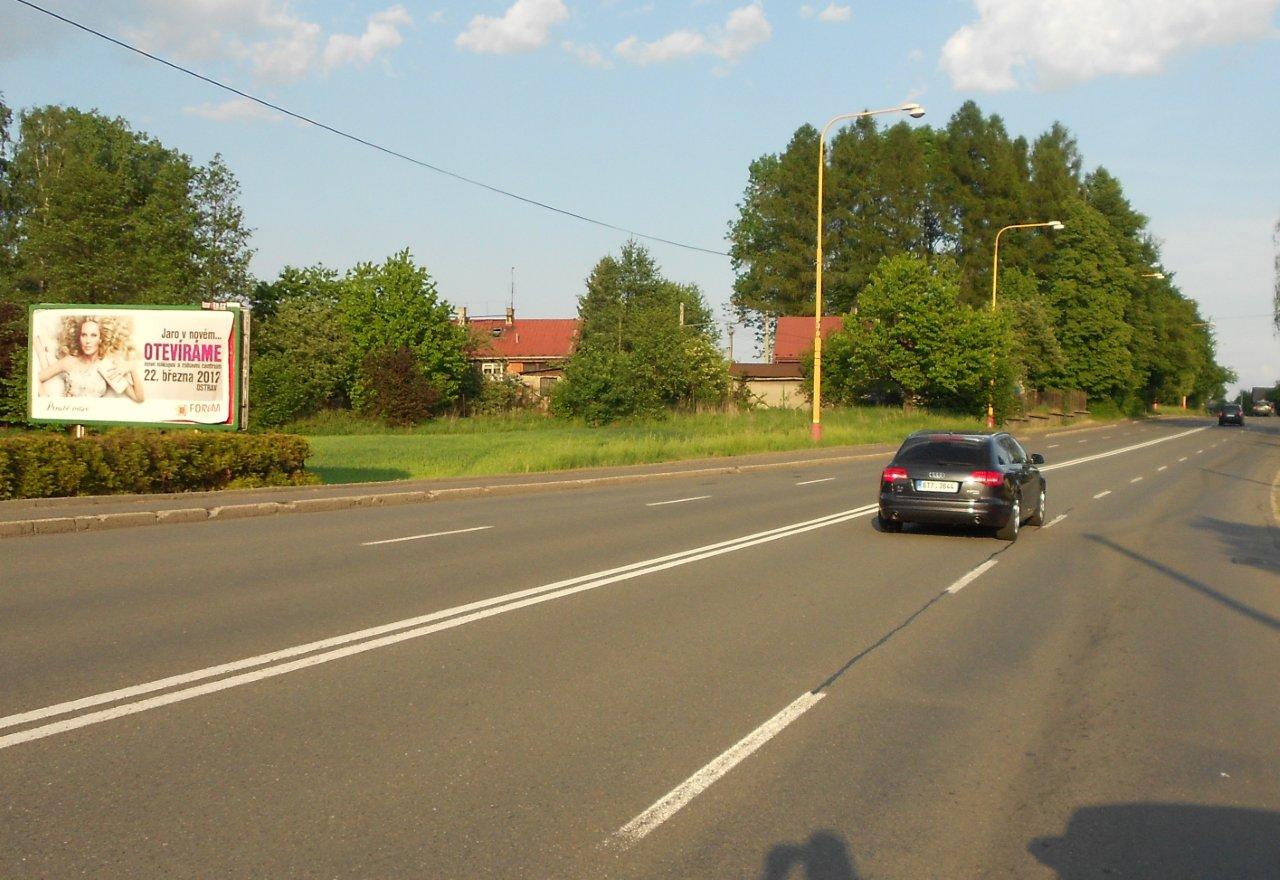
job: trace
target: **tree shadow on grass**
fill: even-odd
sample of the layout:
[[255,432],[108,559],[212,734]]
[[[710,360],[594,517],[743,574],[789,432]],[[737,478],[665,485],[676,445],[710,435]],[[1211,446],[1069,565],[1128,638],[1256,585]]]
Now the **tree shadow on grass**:
[[307,469],[313,473],[318,474],[325,484],[381,482],[386,482],[409,479],[412,475],[407,471],[402,469],[378,467],[368,467],[322,466]]
[[1128,803],[1077,808],[1061,836],[1035,838],[1027,850],[1043,864],[1057,871],[1059,880],[1092,880],[1105,877],[1130,878],[1137,880],[1272,880],[1280,876],[1280,814],[1271,810],[1164,803]]

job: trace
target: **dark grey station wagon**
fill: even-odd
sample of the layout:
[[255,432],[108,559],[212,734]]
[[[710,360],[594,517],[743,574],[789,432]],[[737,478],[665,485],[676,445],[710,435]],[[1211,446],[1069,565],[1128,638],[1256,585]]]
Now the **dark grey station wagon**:
[[884,532],[900,532],[904,523],[931,523],[995,528],[1000,539],[1015,541],[1022,523],[1039,526],[1045,522],[1046,482],[1037,465],[1045,463],[1041,454],[1028,455],[1020,443],[1007,433],[945,433],[922,431],[909,435],[881,475],[879,495],[879,525]]

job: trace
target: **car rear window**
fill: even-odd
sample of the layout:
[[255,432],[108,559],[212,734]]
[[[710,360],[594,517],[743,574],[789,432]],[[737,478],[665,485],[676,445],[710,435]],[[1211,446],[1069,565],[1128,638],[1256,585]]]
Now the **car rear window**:
[[930,439],[907,444],[899,452],[894,461],[905,464],[948,463],[967,465],[977,465],[987,463],[989,457],[984,443],[979,441],[958,439],[952,440],[942,440]]

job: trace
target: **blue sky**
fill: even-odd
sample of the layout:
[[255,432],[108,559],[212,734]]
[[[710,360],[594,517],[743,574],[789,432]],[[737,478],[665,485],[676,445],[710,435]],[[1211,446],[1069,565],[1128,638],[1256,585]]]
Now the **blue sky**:
[[[1280,342],[1270,331],[1274,225],[1280,217],[1280,0],[941,0],[898,3],[590,0],[502,0],[468,3],[301,0],[43,0],[42,5],[294,110],[465,176],[619,226],[721,251],[753,158],[782,149],[796,128],[847,112],[917,100],[939,126],[968,98],[1003,117],[1010,132],[1032,138],[1060,120],[1076,135],[1088,169],[1102,164],[1117,175],[1163,245],[1164,263],[1215,326],[1221,357],[1246,386],[1280,379]],[[627,236],[521,204],[230,100],[232,96],[63,25],[10,0],[0,0],[0,90],[13,108],[58,102],[120,116],[201,162],[220,151],[241,181],[259,277],[272,277],[283,265],[321,262],[340,269],[409,247],[434,275],[444,298],[477,314],[502,310],[514,266],[519,315],[571,317],[591,266]],[[713,306],[727,305],[734,277],[727,258],[649,243],[668,277],[698,283]],[[736,358],[752,356],[738,334]]]

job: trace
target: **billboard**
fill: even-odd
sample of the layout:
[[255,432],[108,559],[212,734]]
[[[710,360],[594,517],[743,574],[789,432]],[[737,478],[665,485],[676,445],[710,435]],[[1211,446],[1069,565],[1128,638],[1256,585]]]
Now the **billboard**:
[[238,429],[241,423],[242,385],[244,376],[243,317],[238,307],[168,307],[40,304],[30,307],[29,412],[30,421],[75,424],[124,424]]

